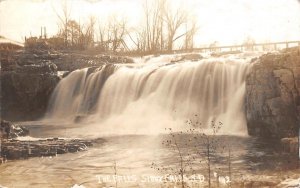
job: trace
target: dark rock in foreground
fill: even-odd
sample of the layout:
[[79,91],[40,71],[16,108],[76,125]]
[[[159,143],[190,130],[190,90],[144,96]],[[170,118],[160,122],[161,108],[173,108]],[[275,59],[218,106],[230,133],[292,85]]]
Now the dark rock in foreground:
[[[91,140],[75,139],[51,138],[37,139],[33,138],[30,140],[21,140],[16,138],[23,136],[29,136],[29,130],[24,127],[16,125],[10,122],[3,120],[1,120],[0,134],[1,138],[0,147],[1,145],[0,152],[0,164],[5,160],[11,160],[26,159],[32,157],[57,156],[57,154],[72,153],[86,150],[93,145]],[[102,138],[94,141],[95,142],[103,142]]]
[[248,131],[249,135],[255,136],[283,138],[284,137],[292,137],[297,135],[300,124],[300,50],[298,47],[283,51],[279,53],[275,53],[263,55],[259,59],[255,61],[249,75],[246,80],[246,110]]
[[33,141],[22,141],[14,139],[7,139],[3,140],[1,148],[1,153],[2,157],[8,160],[12,160],[25,159],[32,157],[36,157],[55,156],[58,154],[71,153],[87,150],[88,147],[92,146],[92,142],[87,140],[75,139],[50,138],[45,139],[41,139]]
[[13,123],[3,120],[1,120],[0,129],[0,138],[3,139],[9,139],[16,138],[20,136],[28,136],[29,134],[29,130],[22,126],[14,125]]
[[299,149],[298,142],[299,142],[297,137],[293,137],[295,138],[282,138],[281,141],[282,148],[284,152],[291,153],[295,153],[297,154]]

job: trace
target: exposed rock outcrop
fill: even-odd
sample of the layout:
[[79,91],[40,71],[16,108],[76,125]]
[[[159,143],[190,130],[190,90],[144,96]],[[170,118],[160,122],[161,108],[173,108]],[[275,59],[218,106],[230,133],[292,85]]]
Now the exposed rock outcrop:
[[18,125],[8,121],[1,120],[0,127],[0,164],[7,160],[11,160],[26,159],[32,157],[55,156],[58,154],[71,153],[88,150],[87,149],[95,143],[102,143],[105,141],[101,138],[91,141],[93,140],[73,139],[68,139],[55,137],[53,138],[42,138],[24,137],[30,135],[30,131],[26,127]]
[[60,154],[76,152],[86,150],[88,146],[92,146],[92,142],[88,140],[74,139],[51,138],[39,139],[32,138],[32,140],[18,140],[18,137],[23,136],[29,136],[29,130],[22,126],[20,126],[4,120],[1,120],[0,129],[1,146],[0,151],[0,158],[2,158],[0,165],[3,161],[3,159],[8,160],[25,159],[30,157],[53,156]]
[[284,152],[291,153],[296,153],[297,155],[299,148],[298,144],[299,140],[298,142],[298,137],[293,137],[295,138],[282,138],[281,141],[282,148]]
[[70,53],[72,54],[64,54],[59,58],[54,61],[53,61],[57,66],[59,71],[73,71],[77,69],[81,69],[94,66],[99,67],[105,64],[127,64],[132,63],[134,62],[132,58],[124,56],[101,55],[99,55],[93,56],[80,54]]
[[11,120],[33,120],[42,116],[45,112],[50,96],[60,79],[56,74],[48,73],[42,73],[36,70],[36,67],[34,67],[34,71],[31,71],[31,68],[28,68],[29,71],[25,72],[26,68],[22,69],[22,71],[5,71],[1,72],[1,93],[0,91],[1,99],[1,118]]
[[24,50],[11,52],[9,58],[5,60],[8,62],[6,66],[1,67],[1,89],[0,93],[1,105],[0,104],[1,112],[1,118],[15,121],[24,120],[33,120],[42,117],[46,110],[51,93],[55,88],[61,77],[64,77],[71,72],[75,70],[90,67],[99,67],[105,64],[128,63],[133,63],[133,59],[125,56],[101,55],[90,55],[78,53],[75,51],[64,52],[42,49],[36,49],[32,50]]
[[288,49],[278,53],[267,54],[254,61],[252,68],[246,80],[246,113],[247,117],[248,133],[253,136],[274,137],[279,138],[295,136],[298,134],[298,129],[300,125],[300,48],[294,48]]
[[95,66],[99,67],[105,64],[125,64],[134,63],[134,60],[132,58],[125,56],[107,55],[103,54],[97,55],[84,54],[79,51],[78,52],[74,51],[63,51],[45,50],[38,49],[34,50],[16,51],[12,53],[10,58],[10,62],[8,66],[2,67],[2,71],[10,71],[29,66],[33,69],[33,65],[36,66],[42,66],[46,69],[45,65],[50,64],[52,69],[54,64],[57,71],[73,71],[77,69],[87,68],[88,67]]
[[29,130],[22,126],[19,126],[12,123],[8,121],[2,120],[1,119],[0,128],[0,138],[7,139],[15,138],[19,136],[28,136],[29,134]]
[[57,73],[57,66],[53,63],[50,61],[46,61],[38,64],[33,64],[27,65],[16,67],[15,71],[19,73],[36,74],[52,73]]
[[87,150],[89,146],[92,146],[92,142],[88,140],[74,139],[51,138],[45,138],[47,139],[30,140],[26,141],[13,139],[3,140],[2,147],[2,156],[7,160],[28,159],[26,158],[32,157],[55,156],[58,154],[72,153]]

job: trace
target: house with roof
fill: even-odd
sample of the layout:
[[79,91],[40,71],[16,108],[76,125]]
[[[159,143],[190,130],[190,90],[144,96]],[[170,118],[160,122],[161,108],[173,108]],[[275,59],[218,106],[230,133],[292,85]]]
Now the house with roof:
[[0,58],[1,70],[8,70],[10,66],[14,63],[12,59],[11,55],[13,51],[19,50],[24,48],[24,44],[8,39],[2,36],[0,36]]

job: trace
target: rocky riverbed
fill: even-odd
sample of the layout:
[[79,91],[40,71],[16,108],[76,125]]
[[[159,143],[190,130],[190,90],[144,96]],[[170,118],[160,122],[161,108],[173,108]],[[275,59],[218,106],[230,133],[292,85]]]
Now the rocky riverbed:
[[2,157],[7,160],[28,159],[26,158],[35,157],[55,156],[58,154],[72,153],[87,150],[88,147],[92,146],[92,142],[87,140],[75,139],[53,138],[45,138],[47,139],[21,140],[17,139],[13,139],[3,140],[2,145]]
[[[1,120],[0,132],[1,140],[0,159],[0,163],[10,160],[27,159],[31,157],[42,157],[55,156],[59,154],[72,153],[86,150],[93,145],[92,141],[90,140],[63,138],[53,137],[55,138],[36,138],[30,137],[30,133],[29,130],[22,126],[19,126],[5,120]],[[104,141],[98,138],[97,142]]]

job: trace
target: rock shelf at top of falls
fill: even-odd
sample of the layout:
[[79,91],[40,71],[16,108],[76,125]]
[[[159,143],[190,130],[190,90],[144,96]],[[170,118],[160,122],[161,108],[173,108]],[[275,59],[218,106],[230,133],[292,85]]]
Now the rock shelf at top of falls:
[[42,50],[38,49],[34,50],[29,50],[16,51],[11,51],[6,59],[4,52],[1,58],[1,90],[0,94],[1,102],[1,118],[13,121],[20,121],[35,120],[41,118],[45,113],[51,93],[52,93],[61,78],[60,74],[64,71],[64,75],[77,69],[96,66],[101,66],[105,64],[124,63],[132,63],[133,59],[129,57],[122,57],[111,55],[90,55],[78,53],[70,51],[68,52],[48,50]]

